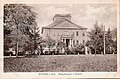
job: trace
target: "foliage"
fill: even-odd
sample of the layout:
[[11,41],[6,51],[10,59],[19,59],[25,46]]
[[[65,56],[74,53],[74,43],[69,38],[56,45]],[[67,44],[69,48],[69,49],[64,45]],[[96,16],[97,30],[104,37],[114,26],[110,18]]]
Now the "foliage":
[[50,36],[46,36],[48,37],[45,39],[46,46],[48,46],[49,50],[49,54],[50,52],[50,48],[54,46],[55,46],[56,43],[55,40],[53,40]]
[[61,50],[63,48],[65,48],[65,43],[60,40],[57,42],[57,48]]
[[105,45],[106,51],[105,49],[106,53],[112,53],[109,51],[114,51],[116,47],[115,46],[114,47],[115,43],[112,38],[112,35],[110,29],[107,30],[109,31],[104,31],[103,29],[103,25],[99,26],[96,20],[96,24],[95,22],[94,27],[89,33],[90,40],[88,41],[87,41],[86,45],[90,47],[93,53],[94,51],[95,55],[97,53],[103,53],[104,51],[103,52],[104,48],[104,32],[105,34]]
[[[11,40],[10,34],[12,31],[13,30],[4,24],[4,50],[8,50],[11,46],[12,38]],[[6,26],[6,27],[5,28],[5,26]]]
[[80,45],[76,45],[72,47],[67,49],[66,52],[69,54],[79,54],[77,53],[81,54],[84,54],[85,51],[84,46],[83,44],[78,44]]
[[106,46],[106,52],[112,53],[113,51],[115,54],[115,51],[117,47],[117,40],[115,41],[113,41],[112,36],[110,29],[111,28],[109,28],[106,34],[106,44],[105,42]]
[[29,32],[28,36],[28,40],[26,40],[26,46],[25,47],[26,51],[32,51],[30,52],[35,54],[35,52],[38,48],[38,47],[41,41],[41,38],[39,33],[39,29],[36,24],[35,26],[31,27],[29,31],[27,32]]
[[19,28],[19,30],[21,30],[24,34],[29,32],[26,30],[30,29],[28,28],[34,25],[35,23],[36,14],[31,10],[32,7],[21,4],[5,4],[4,7],[4,26],[6,27],[13,28],[11,29],[15,28]]
[[6,45],[5,43],[7,43],[9,42],[5,39],[10,39],[6,37],[8,37],[8,34],[9,32],[12,42],[11,42],[13,46],[14,48],[15,46],[16,52],[18,52],[20,48],[24,48],[26,45],[27,47],[26,42],[27,41],[29,40],[30,43],[30,40],[32,44],[30,44],[34,46],[33,48],[37,47],[36,46],[35,42],[34,43],[33,45],[33,40],[35,41],[37,36],[38,36],[38,30],[37,32],[34,30],[38,29],[35,27],[37,26],[36,21],[36,13],[32,11],[32,7],[24,5],[25,4],[5,4],[4,7],[4,42],[5,42],[4,45],[5,47]]
[[[89,33],[90,40],[89,43],[91,45],[88,45],[92,48],[94,48],[95,52],[96,55],[96,51],[99,50],[99,52],[102,52],[103,51],[104,41],[103,42],[104,35],[103,37],[104,33],[104,31],[103,31],[101,27],[100,29],[100,27],[97,22],[97,20],[95,24],[94,23],[94,27]],[[100,26],[103,27],[103,25]]]

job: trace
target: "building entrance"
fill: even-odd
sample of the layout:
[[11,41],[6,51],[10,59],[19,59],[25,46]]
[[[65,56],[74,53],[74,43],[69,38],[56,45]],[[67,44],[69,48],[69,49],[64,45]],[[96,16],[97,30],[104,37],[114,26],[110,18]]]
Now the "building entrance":
[[62,42],[64,42],[66,46],[66,47],[73,46],[73,40],[68,38],[64,38],[63,40],[62,38]]
[[66,39],[66,47],[70,46],[69,45],[70,39]]

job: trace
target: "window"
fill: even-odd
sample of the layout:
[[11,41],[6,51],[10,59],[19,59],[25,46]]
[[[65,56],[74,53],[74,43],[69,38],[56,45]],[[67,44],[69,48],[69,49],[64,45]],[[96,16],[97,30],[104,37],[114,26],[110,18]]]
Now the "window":
[[65,43],[65,39],[61,39],[63,40],[61,41]]
[[77,45],[80,43],[78,42],[80,41],[76,40]]
[[78,36],[78,31],[76,31],[76,36]]
[[85,41],[86,40],[83,40],[83,45]]
[[85,36],[84,32],[82,35],[83,36]]

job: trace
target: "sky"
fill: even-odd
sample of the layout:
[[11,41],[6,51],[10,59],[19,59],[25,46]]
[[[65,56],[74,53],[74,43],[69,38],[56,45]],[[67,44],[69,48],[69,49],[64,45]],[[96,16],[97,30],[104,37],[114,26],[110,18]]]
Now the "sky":
[[55,14],[71,14],[72,18],[71,19],[72,22],[83,27],[88,28],[88,30],[92,29],[94,27],[95,21],[97,21],[100,26],[101,24],[105,25],[106,31],[108,28],[113,29],[116,27],[117,27],[117,5],[115,4],[94,4],[96,3],[92,4],[81,4],[73,3],[75,4],[69,3],[63,3],[59,4],[34,4],[36,5],[32,4],[30,4],[28,5],[33,7],[33,11],[37,13],[37,23],[41,30],[41,27],[44,27],[48,25],[54,21],[52,20]]

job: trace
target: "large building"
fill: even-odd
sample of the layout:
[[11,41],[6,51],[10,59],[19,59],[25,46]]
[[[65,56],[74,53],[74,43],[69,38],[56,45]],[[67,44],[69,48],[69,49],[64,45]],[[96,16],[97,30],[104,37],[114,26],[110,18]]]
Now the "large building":
[[87,31],[87,28],[85,28],[76,24],[72,22],[71,21],[71,15],[69,14],[56,14],[53,18],[53,23],[52,23],[45,27],[42,27],[42,31],[43,37],[44,39],[48,37],[48,35],[51,39],[56,40],[56,42],[60,40],[64,42],[66,45],[66,47],[71,46],[82,44],[86,44],[85,43],[87,40],[88,38],[87,33],[86,29]]

